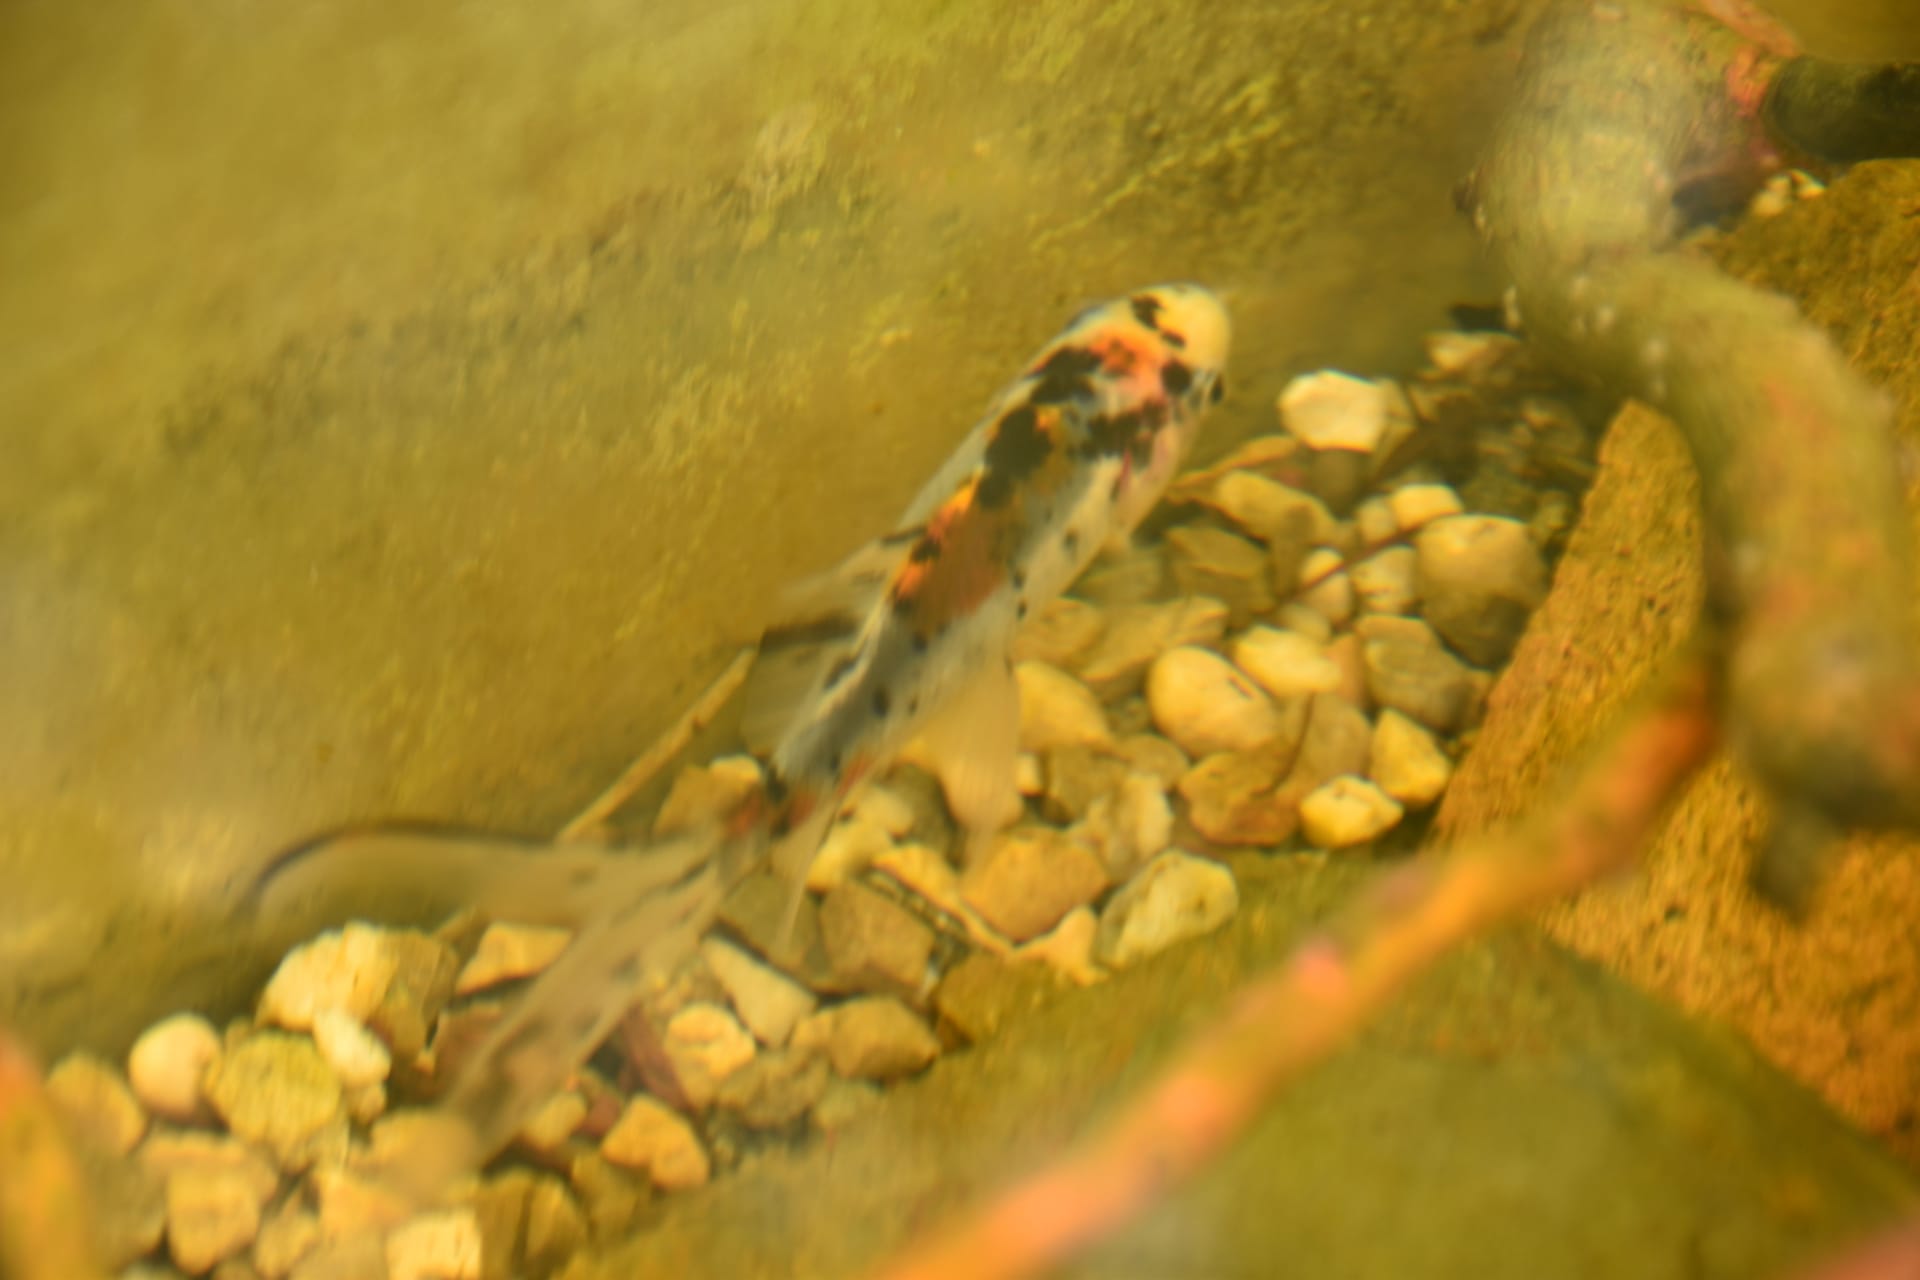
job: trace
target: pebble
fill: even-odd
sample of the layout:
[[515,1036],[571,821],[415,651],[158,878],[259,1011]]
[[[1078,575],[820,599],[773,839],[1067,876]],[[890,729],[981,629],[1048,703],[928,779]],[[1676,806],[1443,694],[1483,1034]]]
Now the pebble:
[[1395,710],[1386,709],[1377,717],[1367,775],[1388,795],[1408,808],[1421,808],[1435,802],[1444,792],[1452,774],[1452,763],[1431,733],[1415,721]]
[[[1329,643],[1334,637],[1334,627],[1325,615],[1297,600],[1290,600],[1277,608],[1272,619],[1278,627],[1323,644]],[[1298,582],[1297,572],[1291,580]]]
[[817,893],[825,894],[864,870],[873,860],[893,847],[893,837],[887,828],[867,815],[854,810],[840,815],[829,828],[820,848],[808,866],[805,878],[807,888]]
[[568,1089],[553,1095],[523,1124],[517,1135],[518,1141],[535,1152],[544,1153],[559,1150],[586,1120],[589,1108],[585,1098],[579,1091]]
[[656,837],[687,831],[730,814],[761,789],[763,785],[759,763],[747,754],[720,758],[705,766],[696,765],[682,768],[655,818],[653,830]]
[[396,1061],[411,1062],[423,1051],[439,1014],[452,994],[460,966],[459,955],[445,942],[416,930],[389,931],[387,946],[395,961],[393,974],[380,1001],[368,1016],[360,1020],[385,1042]]
[[575,1154],[568,1168],[568,1180],[584,1212],[591,1237],[604,1240],[624,1233],[646,1205],[651,1195],[651,1183],[643,1172],[639,1175],[610,1161],[597,1150],[581,1150]]
[[1109,701],[1137,690],[1148,667],[1167,650],[1180,645],[1215,645],[1226,632],[1228,607],[1216,598],[1196,597],[1163,603],[1126,605],[1111,610],[1104,634],[1082,662],[1078,674],[1098,696]]
[[454,987],[455,995],[466,995],[506,982],[530,977],[543,971],[566,949],[573,932],[566,928],[495,922],[487,926],[472,957],[458,973]]
[[136,1041],[128,1058],[128,1078],[133,1094],[149,1113],[165,1119],[188,1122],[204,1113],[202,1083],[208,1067],[221,1055],[220,1036],[207,1019],[193,1013],[170,1016],[148,1028]]
[[1342,672],[1328,657],[1324,643],[1292,631],[1256,626],[1242,633],[1231,643],[1230,652],[1234,665],[1249,676],[1274,699],[1287,700],[1339,688]]
[[1029,617],[1017,631],[1010,650],[1010,657],[1016,664],[1032,661],[1058,668],[1069,667],[1095,643],[1106,625],[1104,612],[1100,607],[1072,597],[1060,596]]
[[1449,516],[1461,514],[1464,510],[1462,502],[1451,487],[1441,484],[1413,484],[1400,487],[1387,496],[1386,500],[1401,533],[1411,533],[1431,522]]
[[290,1273],[320,1242],[320,1226],[317,1216],[304,1206],[303,1196],[289,1196],[263,1219],[250,1253],[255,1267],[266,1280],[279,1280]]
[[796,1031],[796,1039],[823,1043],[836,1074],[854,1080],[887,1081],[916,1073],[938,1057],[939,1041],[922,1019],[896,998],[885,996],[857,997],[835,1007],[815,1014]]
[[1108,886],[1108,870],[1098,855],[1070,834],[1046,827],[1018,827],[995,836],[984,857],[964,872],[959,885],[964,900],[995,930],[1016,942],[1031,939],[1054,927],[1068,912],[1097,898]]
[[1404,813],[1402,806],[1373,783],[1352,775],[1340,775],[1307,793],[1300,803],[1301,829],[1308,841],[1322,849],[1342,849],[1372,841],[1396,825]]
[[[568,1187],[554,1176],[535,1174],[527,1196],[519,1254],[523,1274],[537,1276],[557,1273],[566,1262],[588,1243],[587,1219]],[[481,1243],[487,1244],[484,1231]]]
[[1370,721],[1354,704],[1337,694],[1321,693],[1311,700],[1306,729],[1288,775],[1285,791],[1295,804],[1305,793],[1342,774],[1361,774],[1369,759],[1372,728]]
[[1156,727],[1191,756],[1202,757],[1221,752],[1256,752],[1298,734],[1298,718],[1291,707],[1279,706],[1251,679],[1213,651],[1192,646],[1181,646],[1167,651],[1152,665],[1147,682],[1148,703]]
[[1190,766],[1190,760],[1176,745],[1160,735],[1151,733],[1133,733],[1116,740],[1113,750],[1115,757],[1126,761],[1131,773],[1140,773],[1153,777],[1163,789],[1172,787]]
[[1258,475],[1284,465],[1296,457],[1301,447],[1298,441],[1284,434],[1269,434],[1248,439],[1212,464],[1177,476],[1168,489],[1168,500],[1177,503],[1203,501],[1221,479],[1234,474]]
[[1436,331],[1425,336],[1423,343],[1428,362],[1441,375],[1469,380],[1481,379],[1519,350],[1520,342],[1513,335],[1495,331]]
[[804,987],[742,949],[718,938],[710,937],[700,943],[701,954],[742,1021],[762,1043],[774,1048],[785,1044],[799,1021],[813,1012],[819,1000]]
[[147,1130],[148,1117],[114,1065],[90,1053],[77,1051],[64,1057],[48,1074],[45,1086],[47,1095],[75,1128],[83,1131],[105,1151],[122,1156],[133,1150]]
[[1299,376],[1290,381],[1279,396],[1278,411],[1287,432],[1314,450],[1374,451],[1387,427],[1390,407],[1386,389],[1374,382],[1331,370]]
[[1108,607],[1140,603],[1164,598],[1167,573],[1164,557],[1156,546],[1134,545],[1117,554],[1110,551],[1100,557],[1074,584],[1075,594],[1089,601]]
[[645,1173],[653,1185],[663,1190],[683,1190],[705,1184],[711,1175],[711,1161],[700,1139],[686,1119],[662,1103],[644,1094],[631,1097],[612,1129],[603,1138],[599,1150],[606,1160],[620,1167]]
[[339,1009],[365,1024],[385,997],[400,964],[390,931],[352,922],[340,930],[326,932],[286,954],[262,993],[258,1007],[258,1021],[296,1031],[310,1031],[315,1017],[322,1009]]
[[1241,846],[1275,846],[1288,840],[1298,828],[1295,800],[1276,792],[1287,767],[1287,759],[1269,752],[1258,757],[1222,752],[1197,763],[1178,783],[1178,790],[1188,804],[1187,820],[1201,835],[1214,844]]
[[1229,625],[1242,627],[1250,617],[1269,612],[1276,602],[1270,576],[1268,550],[1230,532],[1201,524],[1173,528],[1165,536],[1175,588],[1185,596],[1210,596],[1222,600],[1229,608]]
[[757,1051],[754,1039],[728,1009],[708,1001],[691,1001],[670,1017],[662,1037],[662,1046],[677,1081],[694,1107],[704,1109],[714,1099],[721,1081],[750,1062]]
[[792,887],[770,868],[745,877],[721,905],[720,920],[750,948],[817,993],[830,993],[845,990],[847,984],[836,974],[823,946],[818,908],[811,896],[802,895],[795,914]]
[[348,1014],[338,1009],[326,1009],[315,1017],[312,1034],[317,1048],[341,1085],[349,1090],[378,1084],[386,1080],[392,1065],[390,1052],[381,1041]]
[[1020,706],[1020,750],[1037,753],[1064,746],[1104,747],[1111,744],[1114,737],[1104,709],[1092,692],[1076,678],[1055,667],[1028,660],[1015,666]]
[[1082,825],[1083,834],[1098,848],[1112,882],[1124,881],[1138,867],[1165,848],[1170,841],[1175,818],[1163,784],[1151,775],[1130,771],[1117,790],[1095,802]]
[[1447,650],[1430,626],[1421,619],[1381,615],[1362,619],[1355,629],[1362,641],[1368,693],[1378,706],[1397,710],[1438,733],[1455,733],[1477,718],[1483,689],[1470,669]]
[[820,928],[825,951],[834,973],[853,989],[893,993],[917,1000],[928,986],[929,967],[935,943],[933,931],[906,908],[857,881],[848,881],[829,892],[820,907]]
[[1326,645],[1325,655],[1339,674],[1338,683],[1331,691],[1357,707],[1365,709],[1371,706],[1372,702],[1367,689],[1364,644],[1358,635],[1348,632],[1340,635]]
[[257,1149],[230,1135],[198,1130],[156,1129],[141,1146],[135,1156],[142,1167],[163,1182],[183,1172],[218,1173],[235,1178],[247,1186],[257,1203],[263,1206],[273,1198],[280,1186],[280,1174]]
[[207,1098],[235,1136],[270,1149],[283,1169],[298,1171],[313,1160],[336,1127],[344,1138],[345,1118],[341,1086],[311,1040],[306,1037],[271,1031],[252,1035],[227,1052],[208,1073]]
[[1358,607],[1362,613],[1385,614],[1411,613],[1417,599],[1416,576],[1417,553],[1410,547],[1395,546],[1386,548],[1354,564],[1349,572]]
[[1354,525],[1359,541],[1363,547],[1373,547],[1393,541],[1400,532],[1398,521],[1386,497],[1376,496],[1364,500],[1355,507],[1353,514]]
[[1531,615],[1545,598],[1548,586],[1547,567],[1525,523],[1500,516],[1460,515],[1439,519],[1425,526],[1416,537],[1418,588],[1426,619],[1443,638],[1469,662],[1493,668],[1507,659]]
[[1116,892],[1101,915],[1095,945],[1095,957],[1108,967],[1126,967],[1177,943],[1213,931],[1231,917],[1238,908],[1237,886],[1230,871],[1220,864],[1174,849],[1161,853],[1138,876]]
[[393,1230],[385,1241],[387,1280],[481,1280],[482,1241],[478,1222],[471,1206],[425,1214],[413,1218]]
[[783,1128],[801,1117],[821,1099],[831,1078],[827,1061],[818,1050],[783,1049],[760,1054],[749,1065],[725,1079],[717,1098],[718,1105],[739,1117],[749,1128],[767,1130]]
[[1083,747],[1061,747],[1047,752],[1044,761],[1044,786],[1040,795],[1042,812],[1049,820],[1065,825],[1076,823],[1088,815],[1095,805],[1119,789],[1130,769],[1126,762],[1104,751]]
[[1053,930],[1023,945],[1013,954],[1020,962],[1043,964],[1060,976],[1085,987],[1102,980],[1107,975],[1093,959],[1094,946],[1098,931],[1098,918],[1091,906],[1082,906],[1067,914]]
[[1297,601],[1328,619],[1328,623],[1337,628],[1351,619],[1355,606],[1354,588],[1346,566],[1345,557],[1332,548],[1321,547],[1310,551],[1301,564],[1297,587]]
[[261,1203],[246,1173],[237,1169],[187,1166],[171,1173],[166,1180],[166,1232],[169,1254],[176,1267],[190,1275],[203,1275],[221,1261],[239,1253],[253,1242],[260,1228]]
[[965,902],[961,893],[959,874],[939,853],[923,845],[910,844],[897,847],[875,863],[875,867],[948,917],[960,922],[975,945],[997,954],[1006,952],[1011,946]]
[[1275,542],[1321,542],[1333,540],[1338,522],[1324,504],[1312,495],[1251,471],[1232,471],[1220,477],[1214,485],[1207,503],[1254,537],[1272,546]]

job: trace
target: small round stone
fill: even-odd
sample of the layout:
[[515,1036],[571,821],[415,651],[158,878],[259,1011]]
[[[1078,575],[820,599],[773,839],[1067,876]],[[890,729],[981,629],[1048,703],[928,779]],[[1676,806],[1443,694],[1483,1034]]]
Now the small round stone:
[[1326,849],[1347,848],[1374,840],[1397,824],[1404,812],[1402,806],[1373,783],[1351,775],[1342,775],[1332,779],[1303,797],[1299,809],[1302,832],[1311,843]]
[[128,1079],[135,1097],[154,1115],[181,1122],[191,1121],[200,1111],[204,1101],[202,1086],[207,1069],[221,1054],[221,1037],[209,1021],[196,1014],[176,1014],[148,1028],[135,1043],[128,1057]]

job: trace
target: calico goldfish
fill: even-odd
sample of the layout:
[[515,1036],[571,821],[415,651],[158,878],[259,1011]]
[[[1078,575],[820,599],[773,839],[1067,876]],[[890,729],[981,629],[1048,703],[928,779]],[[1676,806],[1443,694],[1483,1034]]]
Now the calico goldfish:
[[485,915],[571,923],[575,939],[459,1071],[440,1107],[460,1124],[475,1165],[495,1153],[600,1043],[650,975],[669,971],[712,923],[726,894],[748,873],[769,862],[799,888],[833,817],[863,780],[885,769],[915,738],[925,745],[954,816],[975,843],[1017,817],[1018,696],[1008,652],[1022,620],[1062,593],[1104,547],[1125,542],[1186,458],[1202,415],[1221,398],[1231,328],[1222,302],[1201,286],[1169,283],[1085,310],[1025,365],[887,534],[790,594],[788,619],[768,630],[743,714],[742,735],[763,768],[764,794],[727,818],[636,852],[563,846],[540,852],[494,838],[362,831],[332,845],[338,856],[427,884],[460,882]]
[[1103,547],[1123,543],[1157,501],[1187,454],[1204,411],[1221,396],[1231,328],[1221,301],[1196,284],[1153,287],[1086,310],[1033,358],[886,535],[798,593],[810,606],[762,641],[769,671],[787,673],[745,725],[749,744],[761,737],[774,812],[775,866],[788,876],[803,876],[841,799],[918,736],[934,764],[953,815],[977,842],[1020,812],[1013,772],[1018,733],[1018,695],[1007,653],[1022,619],[1064,591]]

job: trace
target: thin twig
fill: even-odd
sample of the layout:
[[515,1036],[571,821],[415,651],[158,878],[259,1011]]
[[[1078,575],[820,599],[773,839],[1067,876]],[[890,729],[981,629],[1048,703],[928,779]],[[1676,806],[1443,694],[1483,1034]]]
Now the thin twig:
[[1547,817],[1497,840],[1399,868],[1379,878],[1340,922],[1308,938],[1272,973],[1245,987],[1225,1017],[1194,1040],[1153,1083],[1100,1133],[942,1234],[910,1249],[880,1272],[882,1280],[1008,1280],[1037,1273],[1116,1229],[1203,1168],[1258,1115],[1278,1089],[1324,1059],[1434,959],[1492,925],[1511,920],[1636,860],[1660,814],[1712,752],[1718,737],[1712,661],[1697,647],[1665,682],[1653,704],[1627,719],[1578,776],[1566,800]]
[[561,844],[591,839],[610,817],[644,787],[708,725],[744,683],[758,653],[758,646],[745,646],[682,717],[628,766],[621,776],[560,830],[555,840]]

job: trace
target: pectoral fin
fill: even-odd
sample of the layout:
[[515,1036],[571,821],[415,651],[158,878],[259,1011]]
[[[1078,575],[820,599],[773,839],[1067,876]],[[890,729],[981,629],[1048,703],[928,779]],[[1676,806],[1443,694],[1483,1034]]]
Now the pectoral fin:
[[1003,659],[995,659],[925,724],[914,752],[939,779],[951,814],[968,834],[969,856],[990,836],[1016,819],[1023,808],[1014,778],[1019,738],[1019,694],[1011,668]]

